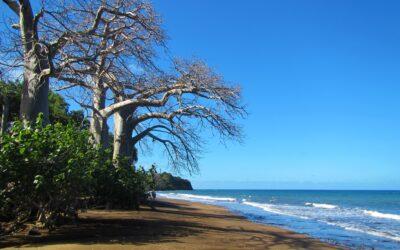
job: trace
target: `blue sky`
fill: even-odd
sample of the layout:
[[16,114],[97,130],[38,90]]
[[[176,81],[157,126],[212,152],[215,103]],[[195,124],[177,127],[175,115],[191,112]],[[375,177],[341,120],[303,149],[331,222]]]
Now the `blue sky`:
[[[243,1],[213,0],[191,1],[183,0],[165,1],[157,0],[155,4],[164,21],[164,25],[170,38],[169,45],[172,54],[185,57],[198,57],[204,59],[229,81],[241,83],[244,90],[244,99],[250,113],[249,118],[242,122],[246,137],[243,145],[232,143],[225,147],[211,138],[200,162],[201,174],[190,177],[196,188],[292,188],[369,189],[400,189],[400,63],[400,1],[311,1],[283,0],[269,1],[259,0]],[[141,163],[146,164],[155,161],[163,166],[162,156],[155,151],[152,155],[142,158]]]

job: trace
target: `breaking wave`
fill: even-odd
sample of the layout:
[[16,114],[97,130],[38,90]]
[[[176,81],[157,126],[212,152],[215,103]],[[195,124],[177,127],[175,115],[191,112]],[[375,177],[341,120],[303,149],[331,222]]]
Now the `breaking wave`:
[[254,207],[259,208],[263,210],[268,212],[277,214],[290,216],[297,217],[304,219],[308,219],[308,217],[303,216],[296,214],[291,213],[287,211],[282,211],[284,210],[280,209],[280,206],[269,204],[264,203],[250,202],[245,201],[241,203],[243,204]]
[[400,241],[400,236],[392,234],[388,232],[379,231],[369,228],[365,228],[365,229],[357,227],[357,226],[349,224],[341,223],[324,222],[327,224],[340,227],[346,230],[351,231],[362,233],[378,237],[381,237],[389,239],[396,241]]
[[381,213],[377,211],[363,210],[364,214],[374,217],[378,218],[391,219],[396,220],[400,220],[400,215],[395,214],[391,214]]
[[318,208],[331,209],[337,208],[337,206],[335,205],[320,203],[310,203],[309,202],[305,203],[306,206],[310,206]]
[[170,193],[158,193],[159,196],[162,197],[174,199],[191,200],[198,200],[211,202],[215,202],[219,201],[224,202],[236,202],[236,200],[235,198],[225,197],[217,197],[201,195],[184,194]]

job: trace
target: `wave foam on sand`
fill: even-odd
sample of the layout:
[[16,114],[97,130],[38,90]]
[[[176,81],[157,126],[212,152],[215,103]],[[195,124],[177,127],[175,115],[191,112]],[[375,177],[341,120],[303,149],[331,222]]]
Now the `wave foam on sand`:
[[370,228],[367,228],[363,229],[354,225],[344,223],[340,223],[326,222],[325,220],[325,223],[333,226],[337,226],[345,229],[346,230],[363,233],[366,234],[378,237],[381,237],[389,239],[396,241],[400,241],[400,236],[394,235],[390,233],[381,231],[374,230]]

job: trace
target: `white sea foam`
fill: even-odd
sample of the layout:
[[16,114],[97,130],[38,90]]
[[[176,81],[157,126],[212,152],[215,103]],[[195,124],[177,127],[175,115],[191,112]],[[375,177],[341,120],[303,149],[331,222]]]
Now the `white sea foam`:
[[356,226],[344,223],[338,223],[328,222],[324,222],[327,224],[344,228],[346,230],[362,233],[378,237],[381,237],[389,239],[396,241],[400,241],[400,237],[399,235],[395,235],[387,232],[378,231],[373,229],[367,228],[364,229]]
[[270,204],[253,202],[248,202],[246,201],[241,204],[243,204],[254,207],[259,208],[265,211],[272,213],[283,215],[296,217],[304,219],[308,219],[309,218],[301,215],[291,213],[288,211],[283,210],[280,206]]
[[199,200],[211,202],[215,202],[219,201],[226,202],[236,202],[236,200],[235,198],[225,197],[217,197],[201,195],[186,194],[172,193],[160,193],[156,194],[162,197],[175,199],[190,200]]
[[307,206],[310,206],[318,208],[331,209],[337,208],[337,206],[335,205],[320,203],[312,203],[308,202],[304,204]]
[[396,214],[391,214],[381,213],[377,211],[363,210],[364,214],[366,214],[373,217],[380,218],[396,220],[400,220],[400,215]]

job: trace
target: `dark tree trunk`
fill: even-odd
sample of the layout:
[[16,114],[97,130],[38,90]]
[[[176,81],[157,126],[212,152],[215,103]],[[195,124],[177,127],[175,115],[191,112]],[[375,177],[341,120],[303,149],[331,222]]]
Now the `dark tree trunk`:
[[6,93],[3,97],[2,114],[0,124],[0,135],[5,133],[7,129],[8,125],[9,107],[10,109],[9,105],[10,105],[8,97]]

